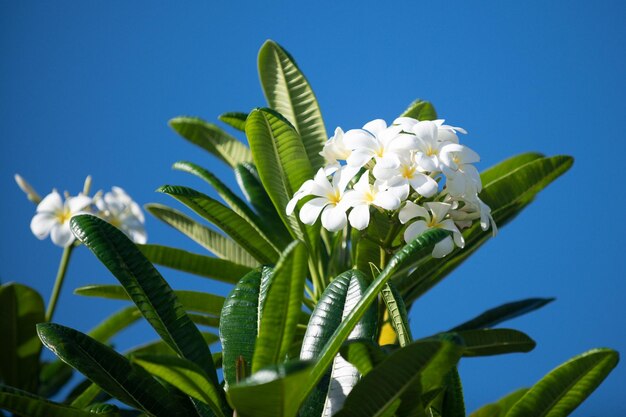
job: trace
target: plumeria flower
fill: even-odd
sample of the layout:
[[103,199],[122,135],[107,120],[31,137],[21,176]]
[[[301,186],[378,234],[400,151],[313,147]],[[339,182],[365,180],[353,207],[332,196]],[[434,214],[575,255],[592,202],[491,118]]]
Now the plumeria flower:
[[[481,230],[485,231],[491,228],[493,237],[497,234],[498,230],[497,226],[492,216],[490,207],[481,200],[476,194],[472,196],[467,196],[461,200],[464,204],[459,208],[459,201],[454,201],[450,215],[459,227],[464,228],[471,226],[473,220],[480,219]],[[452,201],[453,197],[449,195],[446,197],[446,201]]]
[[446,186],[450,194],[454,196],[472,196],[479,193],[482,189],[482,185],[478,171],[472,164],[480,161],[479,155],[468,147],[457,144],[447,144],[441,148],[440,157],[442,170],[446,177]]
[[455,143],[448,140],[449,135],[440,135],[439,127],[435,122],[429,121],[422,121],[411,125],[410,130],[416,137],[416,161],[423,171],[432,172],[441,172],[439,153],[444,145]]
[[372,171],[377,180],[387,181],[388,187],[399,190],[399,199],[404,200],[410,195],[410,186],[419,194],[425,197],[431,197],[437,193],[438,189],[438,183],[432,178],[420,171],[420,167],[415,160],[415,155],[411,152],[398,155],[399,165],[395,168],[381,168],[377,164]]
[[107,193],[103,197],[95,199],[95,204],[98,209],[97,215],[109,223],[118,228],[131,238],[135,243],[142,244],[146,243],[147,239],[147,234],[144,227],[145,219],[142,211],[138,204],[120,187],[112,187],[112,191]]
[[63,201],[61,195],[55,190],[41,200],[36,209],[36,213],[31,222],[30,226],[33,233],[37,238],[43,240],[49,235],[56,246],[66,247],[70,245],[74,242],[75,238],[70,229],[69,221],[73,216],[82,212],[88,208],[92,201],[90,197],[80,195],[73,197],[68,197]]
[[463,248],[465,243],[462,235],[452,219],[446,217],[452,206],[450,203],[430,202],[425,203],[425,208],[409,201],[399,212],[399,218],[402,224],[404,224],[415,218],[419,218],[423,219],[411,223],[406,229],[404,233],[404,240],[408,242],[428,230],[436,228],[440,228],[452,232],[453,236],[448,236],[434,246],[432,254],[433,258],[442,258],[452,252],[455,246]]
[[330,175],[342,166],[339,161],[348,159],[352,151],[344,144],[343,138],[344,132],[340,127],[336,127],[334,135],[326,143],[323,149],[319,154],[324,157],[327,162],[327,166],[325,168],[325,174]]
[[321,214],[322,226],[329,231],[334,232],[343,229],[347,224],[347,219],[346,212],[349,207],[343,200],[345,188],[356,172],[353,168],[345,166],[337,170],[332,177],[332,182],[328,180],[323,167],[319,169],[313,180],[307,180],[294,195],[286,207],[286,211],[288,215],[292,214],[298,201],[304,197],[311,195],[316,197],[305,203],[300,210],[299,215],[300,219],[304,224],[313,225]]
[[[438,140],[442,142],[448,142],[459,143],[457,133],[467,134],[466,130],[462,128],[443,124],[446,120],[442,119],[438,119],[431,121],[438,127]],[[400,125],[405,132],[411,132],[413,128],[420,120],[408,117],[400,117],[394,120],[393,125]]]
[[360,168],[367,164],[373,157],[378,165],[389,168],[397,167],[399,163],[397,156],[400,153],[407,152],[416,147],[415,136],[401,133],[402,130],[400,126],[393,126],[387,127],[386,122],[380,118],[364,124],[363,129],[356,129],[350,130],[344,134],[343,139],[344,145],[352,151],[347,160],[349,166]]
[[348,191],[344,197],[345,203],[352,207],[349,217],[350,225],[358,230],[363,230],[368,226],[370,219],[369,207],[373,205],[386,210],[395,210],[400,207],[401,201],[396,190],[388,190],[383,181],[375,181],[372,186],[369,182],[369,170],[360,176],[360,180],[353,186],[353,190]]

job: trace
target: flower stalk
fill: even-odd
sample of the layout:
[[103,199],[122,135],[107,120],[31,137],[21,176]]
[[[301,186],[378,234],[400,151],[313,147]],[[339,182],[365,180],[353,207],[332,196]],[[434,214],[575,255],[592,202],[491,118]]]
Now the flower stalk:
[[72,244],[65,247],[62,255],[57,274],[52,292],[49,300],[48,305],[45,316],[45,321],[49,322],[51,321],[56,308],[57,303],[64,281],[68,267],[70,258],[72,253],[75,246]]

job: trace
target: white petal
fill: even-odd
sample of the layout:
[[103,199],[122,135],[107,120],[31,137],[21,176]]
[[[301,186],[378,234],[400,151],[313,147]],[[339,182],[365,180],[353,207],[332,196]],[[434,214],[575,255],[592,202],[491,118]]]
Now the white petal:
[[32,233],[39,239],[45,239],[56,224],[58,224],[58,221],[55,215],[47,212],[42,212],[36,214],[31,221],[30,226]]
[[39,212],[44,212],[53,213],[56,211],[63,209],[63,202],[61,197],[59,193],[55,190],[54,190],[43,199],[38,205],[36,210],[39,214]]
[[454,243],[452,238],[448,236],[441,241],[437,243],[434,247],[432,254],[432,258],[442,258],[452,252],[454,248]]
[[432,172],[436,172],[440,171],[438,162],[438,158],[435,156],[430,157],[420,152],[415,156],[416,162],[423,171]]
[[365,171],[361,176],[359,180],[354,184],[353,189],[361,193],[369,192],[370,190],[369,177],[369,171]]
[[366,164],[371,160],[374,155],[374,152],[366,149],[358,149],[353,151],[347,161],[348,166],[356,167],[360,168]]
[[429,229],[425,221],[422,220],[418,220],[407,227],[404,233],[404,240],[408,243],[416,237],[420,235],[424,232]]
[[303,205],[299,213],[300,219],[304,224],[310,225],[314,224],[323,208],[330,202],[324,198],[314,198]]
[[419,138],[430,142],[431,141],[436,140],[437,136],[437,125],[431,121],[421,121],[413,126],[413,133]]
[[425,197],[431,197],[437,193],[438,189],[438,183],[432,178],[426,175],[419,173],[415,173],[409,181],[411,187],[421,195]]
[[378,135],[380,131],[381,132],[385,130],[387,126],[386,122],[382,119],[376,119],[366,123],[363,127],[363,129],[375,135]]
[[365,204],[361,204],[353,208],[349,215],[349,219],[351,226],[358,230],[363,230],[368,226],[370,219],[369,205]]
[[58,245],[56,246],[66,247],[73,243],[75,238],[70,229],[69,222],[66,222],[62,224],[58,224],[53,227],[51,231],[51,238],[54,244]]
[[432,202],[428,202],[424,204],[432,213],[434,219],[436,223],[441,223],[450,209],[451,205],[447,203]]
[[324,228],[331,232],[335,232],[344,228],[347,224],[347,218],[344,207],[338,205],[334,207],[330,205],[324,209],[321,216],[322,224]]
[[391,191],[383,191],[378,193],[377,193],[374,199],[373,204],[384,209],[389,210],[395,210],[399,208],[401,203],[400,199]]
[[413,118],[407,117],[398,117],[393,121],[393,125],[400,125],[404,131],[410,131],[415,124],[418,123],[418,120]]
[[430,216],[428,212],[425,208],[414,203],[410,201],[407,201],[405,206],[400,210],[399,215],[399,219],[402,224],[406,223],[410,220],[417,217],[421,217],[427,220],[425,221],[430,221]]
[[361,169],[357,167],[348,166],[346,165],[341,168],[335,175],[333,178],[333,187],[341,192],[345,190],[348,184]]
[[362,149],[366,149],[375,150],[379,145],[377,139],[370,133],[364,130],[360,129],[353,129],[346,132],[343,136],[343,141],[345,146],[349,149],[355,150]]
[[71,214],[77,213],[83,210],[92,203],[92,199],[84,195],[78,195],[78,196],[67,198],[66,202]]
[[401,134],[394,138],[389,145],[391,149],[397,152],[401,151],[405,151],[416,150],[418,146],[417,138],[415,136],[406,134]]

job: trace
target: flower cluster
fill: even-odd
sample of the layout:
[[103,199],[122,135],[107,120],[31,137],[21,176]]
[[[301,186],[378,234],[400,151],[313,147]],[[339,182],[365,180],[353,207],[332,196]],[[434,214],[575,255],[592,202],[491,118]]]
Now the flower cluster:
[[370,207],[383,211],[397,212],[399,221],[407,226],[404,231],[404,238],[407,242],[428,229],[442,228],[451,232],[451,236],[438,243],[433,250],[433,257],[442,257],[448,254],[457,246],[463,248],[464,242],[461,230],[470,226],[478,218],[483,230],[497,230],[489,208],[478,196],[482,186],[478,171],[473,164],[479,161],[479,155],[470,148],[459,143],[458,133],[467,134],[464,129],[444,124],[444,120],[423,121],[401,116],[389,126],[381,119],[373,120],[362,127],[344,132],[338,127],[320,154],[327,160],[327,165],[319,170],[313,179],[306,181],[294,195],[286,209],[288,215],[292,214],[299,200],[309,196],[314,196],[300,207],[299,216],[303,223],[313,225],[321,215],[322,227],[332,232],[341,230],[348,225],[358,230],[365,230],[370,222]]
[[[16,175],[16,180],[21,189],[27,194],[28,198],[37,203],[36,213],[30,224],[31,230],[38,239],[46,239],[49,235],[56,246],[67,247],[74,242],[75,238],[70,229],[70,219],[77,214],[88,213],[94,214],[120,229],[136,243],[142,244],[147,241],[147,236],[144,226],[144,216],[138,204],[120,187],[113,187],[111,192],[104,193],[100,190],[92,197],[88,197],[88,185],[85,191],[75,196],[71,196],[66,192],[64,197],[55,189],[41,200],[38,195],[31,186],[18,175]],[[89,176],[85,184],[91,183]]]

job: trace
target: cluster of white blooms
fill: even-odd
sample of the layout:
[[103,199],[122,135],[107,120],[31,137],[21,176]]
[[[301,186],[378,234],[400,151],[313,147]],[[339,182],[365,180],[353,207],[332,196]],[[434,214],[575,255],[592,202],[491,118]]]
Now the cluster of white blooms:
[[[67,247],[74,242],[75,238],[70,229],[70,219],[77,214],[89,213],[94,214],[120,229],[136,243],[143,244],[148,240],[144,225],[145,219],[140,207],[122,188],[113,187],[111,192],[103,194],[100,190],[92,198],[82,192],[75,196],[71,196],[66,192],[63,198],[56,189],[39,201],[33,218],[30,225],[31,230],[38,239],[45,239],[50,235],[52,241],[56,246]],[[22,189],[32,201],[39,200],[37,193],[20,177],[16,175],[16,180]]]
[[407,242],[428,229],[441,228],[451,232],[451,236],[438,243],[432,253],[433,257],[442,257],[448,254],[457,246],[463,248],[464,242],[461,230],[470,226],[478,218],[484,231],[491,227],[494,234],[497,230],[488,206],[478,198],[482,186],[479,174],[473,164],[479,161],[478,153],[459,143],[458,133],[467,133],[464,129],[443,124],[445,120],[423,121],[401,116],[388,127],[384,120],[378,119],[365,124],[362,129],[355,129],[344,132],[338,127],[320,154],[327,160],[327,165],[316,173],[315,178],[305,182],[295,194],[286,209],[288,215],[292,214],[299,200],[308,196],[315,196],[302,205],[299,212],[300,221],[311,226],[321,216],[322,226],[332,232],[341,230],[349,223],[354,229],[365,230],[370,223],[370,207],[388,211],[398,211],[398,219],[403,224],[408,224],[404,232],[404,238]]

